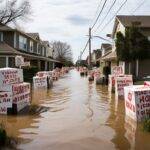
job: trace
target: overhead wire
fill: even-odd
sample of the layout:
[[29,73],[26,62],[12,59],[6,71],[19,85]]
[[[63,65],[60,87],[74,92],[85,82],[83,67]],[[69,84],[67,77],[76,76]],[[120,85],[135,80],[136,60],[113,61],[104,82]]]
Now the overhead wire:
[[107,17],[111,10],[114,6],[117,0],[114,0],[108,11],[101,22],[98,26],[94,32],[96,32],[100,27],[103,23]]
[[105,0],[101,9],[94,23],[91,27],[92,30],[95,26],[101,15],[105,7],[107,0]]
[[112,18],[111,16],[111,18],[104,26],[100,31],[100,32],[104,30],[111,22],[116,16],[122,8],[127,2],[129,0],[125,0],[121,5],[117,11],[113,16]]
[[138,7],[137,6],[131,14],[132,15],[134,15],[135,12],[143,6],[146,1],[147,0],[143,0],[142,3],[139,4]]
[[97,14],[101,6],[101,4],[102,0],[100,0],[99,5],[98,5],[94,16],[91,22],[92,23],[96,17]]

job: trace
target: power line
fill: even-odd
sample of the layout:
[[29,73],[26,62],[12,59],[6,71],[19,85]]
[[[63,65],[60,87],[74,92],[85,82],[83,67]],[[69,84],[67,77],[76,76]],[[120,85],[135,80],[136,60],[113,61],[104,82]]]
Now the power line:
[[100,0],[99,5],[97,7],[95,14],[91,23],[93,22],[96,17],[97,14],[100,8],[102,0]]
[[98,30],[105,20],[111,10],[115,4],[117,0],[114,0],[112,4],[107,13],[99,25],[96,29],[95,32]]
[[94,23],[91,28],[92,29],[93,29],[97,22],[104,8],[106,4],[107,0],[105,0],[105,2],[103,4],[102,8],[99,13]]
[[88,45],[89,41],[89,38],[88,41],[87,41],[85,46],[81,54],[81,56],[82,56],[86,49]]
[[146,0],[143,0],[145,1],[141,1],[143,2],[139,4],[137,8],[135,8],[135,9],[131,14],[131,15],[135,15],[134,14],[137,10],[143,6]]
[[122,4],[114,15],[104,26],[100,31],[100,32],[104,30],[111,22],[116,16],[118,13],[127,2],[129,0],[125,0]]

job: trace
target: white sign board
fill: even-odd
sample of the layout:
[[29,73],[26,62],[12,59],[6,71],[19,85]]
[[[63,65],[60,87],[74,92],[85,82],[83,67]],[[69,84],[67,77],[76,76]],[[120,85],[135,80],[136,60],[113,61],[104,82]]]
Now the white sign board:
[[129,86],[133,85],[133,82],[132,75],[125,77],[116,77],[115,80],[115,95],[117,100],[118,98],[119,97],[123,97],[124,95],[124,88],[125,86]]
[[111,74],[117,76],[126,74],[124,72],[124,67],[122,66],[114,66],[113,68],[112,66]]
[[134,86],[125,87],[124,89],[125,95],[125,107],[126,115],[137,121],[140,121],[148,117],[150,117],[150,87],[142,85],[137,86],[136,85]]
[[1,69],[0,70],[0,91],[7,91],[11,90],[9,88],[11,84],[15,84],[18,83],[23,82],[23,71],[22,69],[10,68],[3,68]]
[[47,88],[47,77],[33,77],[33,85],[35,89],[38,88]]

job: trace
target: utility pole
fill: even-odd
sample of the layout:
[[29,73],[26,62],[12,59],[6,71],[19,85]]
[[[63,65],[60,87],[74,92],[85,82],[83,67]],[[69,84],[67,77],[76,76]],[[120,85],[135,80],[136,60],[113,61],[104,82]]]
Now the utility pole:
[[89,69],[92,69],[91,62],[91,28],[89,28]]

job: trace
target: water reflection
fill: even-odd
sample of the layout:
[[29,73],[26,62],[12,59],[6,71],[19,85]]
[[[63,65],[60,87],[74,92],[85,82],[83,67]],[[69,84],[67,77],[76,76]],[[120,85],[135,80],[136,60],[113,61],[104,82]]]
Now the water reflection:
[[14,116],[1,116],[0,121],[5,122],[7,130],[9,135],[16,137],[20,137],[23,139],[20,145],[18,145],[18,148],[23,149],[35,149],[69,150],[84,150],[115,149],[142,149],[142,144],[144,149],[150,148],[149,142],[150,136],[149,134],[145,133],[137,126],[131,122],[125,117],[124,110],[124,101],[120,100],[116,101],[114,94],[111,95],[108,91],[106,86],[97,86],[92,82],[89,83],[87,78],[80,77],[80,74],[74,70],[67,75],[65,77],[54,83],[54,87],[49,90],[33,90],[32,95],[32,105],[41,106],[49,108],[45,112],[38,114],[34,115]]

